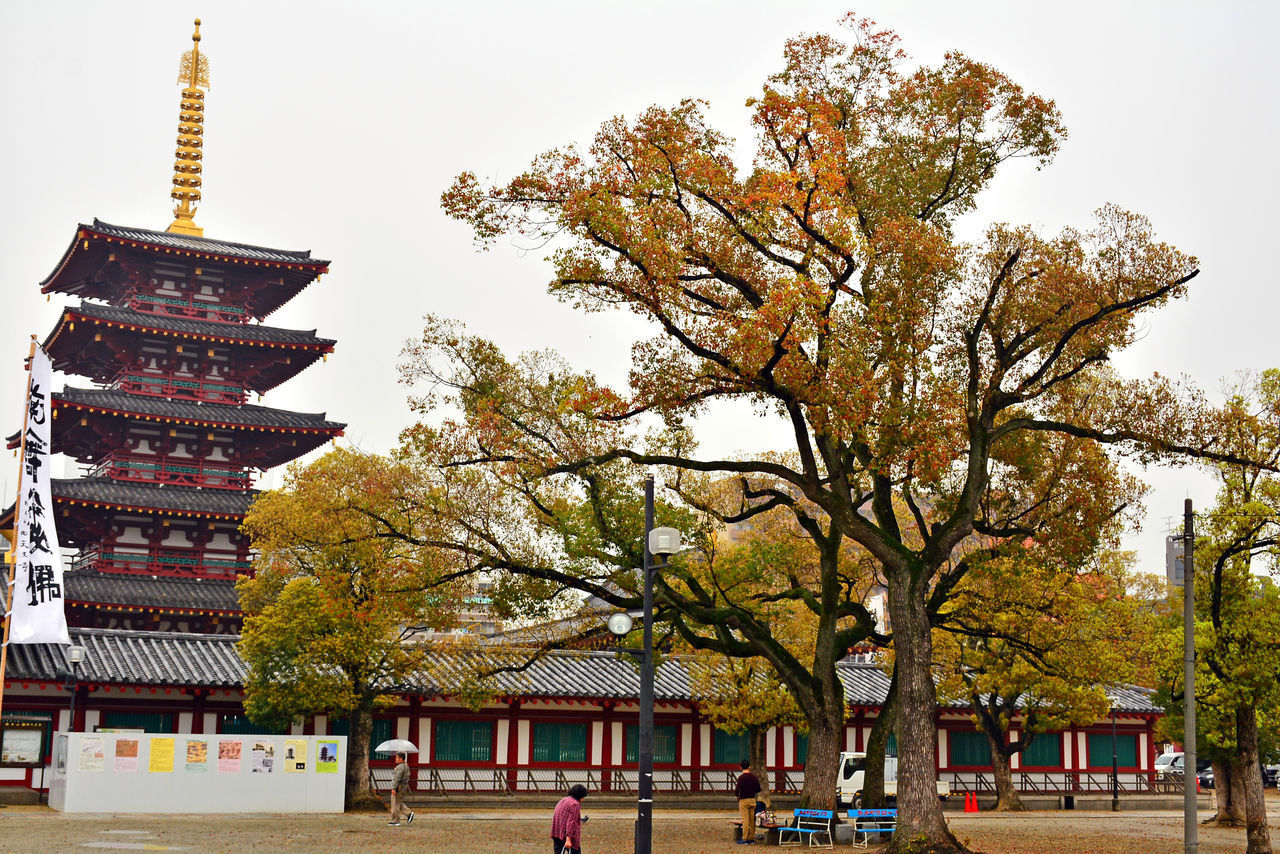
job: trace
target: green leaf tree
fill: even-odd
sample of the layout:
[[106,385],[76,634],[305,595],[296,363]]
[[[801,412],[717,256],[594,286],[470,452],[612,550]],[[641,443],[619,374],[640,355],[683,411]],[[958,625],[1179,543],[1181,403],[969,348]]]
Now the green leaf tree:
[[681,659],[690,676],[690,691],[701,716],[719,729],[727,732],[748,734],[749,760],[763,787],[759,798],[771,806],[772,781],[767,762],[767,736],[770,728],[788,726],[807,731],[804,717],[771,666],[762,658],[733,658],[714,653],[702,653]]
[[[1280,554],[1280,484],[1266,468],[1280,460],[1280,371],[1273,369],[1241,377],[1230,390],[1223,433],[1239,455],[1262,462],[1216,465],[1221,485],[1214,507],[1201,517],[1195,551],[1196,691],[1198,746],[1214,763],[1219,824],[1245,826],[1248,854],[1272,851],[1259,768],[1263,740],[1261,722],[1280,720],[1280,593],[1271,579],[1256,574],[1257,569],[1276,573]],[[1182,622],[1171,618],[1166,658],[1171,697],[1185,701],[1181,687]],[[1181,713],[1161,722],[1170,735],[1181,741]]]
[[452,625],[463,595],[451,567],[440,562],[443,554],[380,535],[383,519],[416,531],[419,523],[408,521],[405,484],[412,482],[407,469],[385,458],[337,448],[310,465],[290,467],[283,489],[262,494],[252,505],[243,525],[257,553],[254,575],[236,583],[246,619],[238,651],[248,666],[244,703],[250,720],[265,726],[284,727],[300,716],[324,713],[350,721],[345,801],[349,810],[376,801],[371,792],[368,761],[374,709],[393,702],[405,683],[426,665],[432,646],[416,637],[419,632]]
[[[1143,642],[1155,632],[1148,597],[1134,594],[1126,555],[1104,550],[1076,569],[1052,565],[1052,554],[1039,554],[1035,551],[988,562],[969,574],[945,610],[935,633],[935,652],[940,675],[939,695],[969,704],[976,728],[986,736],[992,760],[998,811],[1025,810],[1012,777],[1010,757],[1026,750],[1039,735],[1093,723],[1112,708],[1105,688],[1137,677],[1135,662]],[[1013,741],[1010,731],[1016,720],[1021,737]]]

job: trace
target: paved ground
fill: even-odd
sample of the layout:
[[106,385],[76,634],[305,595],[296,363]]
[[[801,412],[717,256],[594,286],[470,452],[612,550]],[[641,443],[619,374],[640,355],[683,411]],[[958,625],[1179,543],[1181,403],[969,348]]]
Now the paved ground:
[[[204,852],[286,852],[294,854],[410,852],[430,854],[548,854],[549,810],[469,810],[458,807],[421,809],[412,825],[388,827],[382,814],[327,816],[238,815],[234,816],[61,814],[44,807],[11,807],[0,810],[0,850],[9,854],[47,854],[76,850],[134,850]],[[1098,813],[1084,812],[1039,812],[1018,815],[958,814],[947,816],[956,835],[977,851],[1000,854],[1182,854],[1182,815],[1171,812]],[[673,811],[656,814],[654,854],[700,854],[744,850],[730,844],[729,809],[715,812]],[[587,854],[627,854],[632,851],[633,810],[592,810],[588,799],[584,811],[591,819],[584,831],[583,846]],[[1244,849],[1243,831],[1200,828],[1200,853],[1205,854],[1237,854]],[[1280,821],[1272,820],[1272,837],[1280,843]],[[1274,796],[1268,798],[1273,815],[1280,815]]]

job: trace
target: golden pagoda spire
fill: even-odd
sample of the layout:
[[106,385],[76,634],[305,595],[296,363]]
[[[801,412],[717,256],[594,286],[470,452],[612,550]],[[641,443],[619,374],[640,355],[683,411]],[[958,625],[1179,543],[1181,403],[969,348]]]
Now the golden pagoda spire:
[[171,196],[177,203],[174,220],[166,231],[200,237],[204,230],[194,224],[193,216],[200,198],[204,100],[205,94],[201,87],[209,88],[209,59],[199,51],[200,33],[200,20],[196,18],[192,49],[183,54],[180,64],[178,82],[186,85],[183,89]]

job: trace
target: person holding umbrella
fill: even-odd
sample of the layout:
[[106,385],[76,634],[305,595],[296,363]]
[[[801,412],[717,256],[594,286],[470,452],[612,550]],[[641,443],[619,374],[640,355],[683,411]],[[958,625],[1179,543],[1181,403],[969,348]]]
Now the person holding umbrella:
[[417,752],[417,748],[409,741],[402,739],[393,739],[382,743],[375,748],[375,752],[395,751],[396,765],[393,772],[391,783],[391,801],[389,826],[399,826],[401,817],[406,813],[405,823],[412,823],[415,816],[414,812],[406,809],[404,803],[404,798],[409,788],[410,770],[407,764],[407,752]]
[[407,755],[403,752],[396,752],[397,764],[393,772],[392,779],[390,815],[389,826],[399,826],[401,816],[407,812],[406,823],[412,823],[415,812],[405,809],[404,798],[409,786],[409,769],[407,763]]

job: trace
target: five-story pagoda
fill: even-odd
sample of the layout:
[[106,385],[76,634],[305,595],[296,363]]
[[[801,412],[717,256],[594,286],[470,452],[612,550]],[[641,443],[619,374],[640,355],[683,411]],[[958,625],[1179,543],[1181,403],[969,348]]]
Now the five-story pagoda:
[[317,415],[251,405],[248,399],[283,383],[332,350],[334,342],[306,331],[269,327],[260,322],[326,272],[328,263],[302,251],[287,251],[207,239],[192,218],[200,198],[204,92],[208,85],[208,59],[199,52],[199,20],[192,50],[183,55],[179,81],[184,84],[172,196],[176,200],[175,219],[165,232],[100,223],[82,226],[41,291],[81,297],[80,305],[68,306],[43,344],[57,370],[92,381],[94,388],[68,388],[52,396],[54,449],[88,466],[85,477],[51,482],[60,541],[79,552],[64,580],[68,623],[80,627],[237,633],[241,624],[233,580],[251,570],[249,544],[238,528],[254,496],[251,472],[284,464],[341,435],[344,425]]

